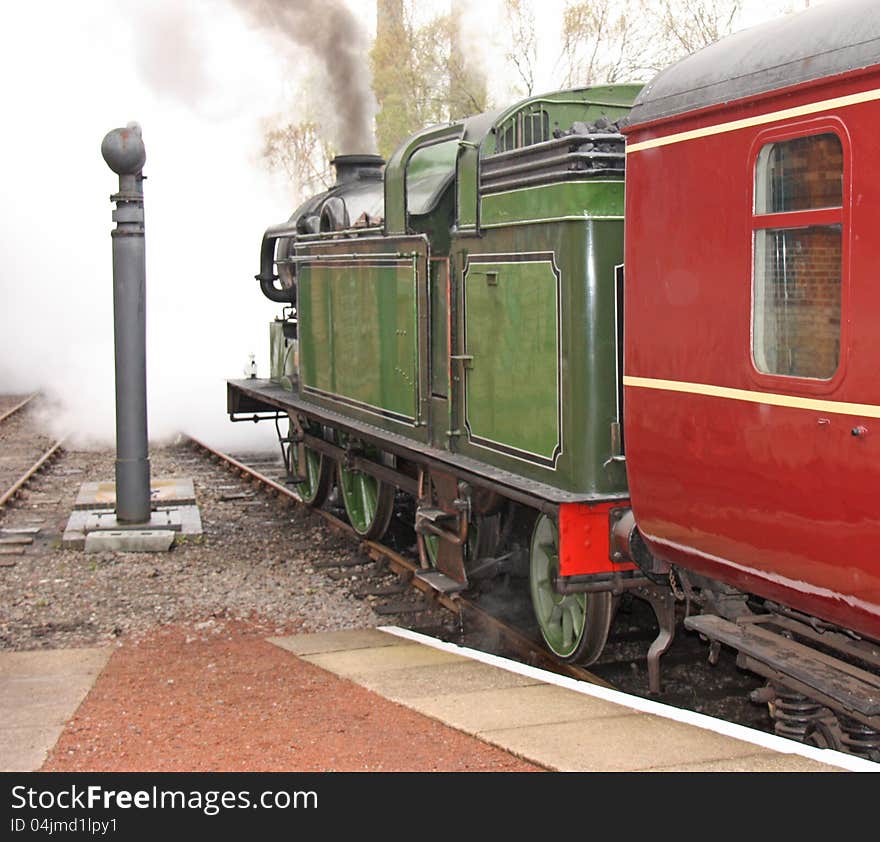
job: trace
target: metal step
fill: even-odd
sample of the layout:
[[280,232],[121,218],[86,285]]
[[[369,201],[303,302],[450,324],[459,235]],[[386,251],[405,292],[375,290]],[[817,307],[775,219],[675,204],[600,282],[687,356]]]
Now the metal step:
[[468,586],[457,581],[451,577],[437,570],[421,571],[415,573],[415,577],[424,581],[429,584],[432,588],[445,594],[458,592],[463,590]]
[[776,677],[783,681],[787,677],[850,710],[872,717],[880,715],[880,677],[770,630],[752,622],[735,623],[714,615],[702,615],[685,618],[685,627],[735,649],[749,661],[745,666],[772,679]]

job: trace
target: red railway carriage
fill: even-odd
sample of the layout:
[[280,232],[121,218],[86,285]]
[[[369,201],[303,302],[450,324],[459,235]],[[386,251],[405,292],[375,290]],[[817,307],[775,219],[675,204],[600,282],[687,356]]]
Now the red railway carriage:
[[732,36],[672,66],[643,90],[627,127],[625,391],[626,460],[635,519],[652,554],[662,560],[868,636],[880,638],[880,129],[880,6],[874,0],[832,3]]

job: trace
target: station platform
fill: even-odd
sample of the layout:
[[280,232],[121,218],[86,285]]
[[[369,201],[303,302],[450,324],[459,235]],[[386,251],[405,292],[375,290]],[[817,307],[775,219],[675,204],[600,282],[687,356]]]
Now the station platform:
[[[250,756],[248,770],[448,768],[452,758],[473,757],[479,746],[497,754],[480,769],[536,768],[557,771],[776,771],[880,771],[880,765],[849,755],[820,749],[440,641],[406,630],[391,627],[272,637],[263,634],[234,640],[224,633],[206,642],[182,635],[157,640],[146,650],[141,646],[0,653],[0,767],[3,771],[60,770],[232,770],[231,764]],[[391,725],[408,721],[399,735]],[[399,753],[388,752],[393,740]],[[444,743],[448,758],[438,754]]]
[[67,722],[81,703],[108,662],[113,649],[102,647],[98,648],[46,650],[0,653],[0,771],[20,772],[39,769],[49,750],[60,736]]
[[880,771],[880,765],[848,755],[810,747],[786,739],[552,673],[405,630],[392,628],[346,631],[269,639],[298,657],[395,702],[553,771],[611,772],[712,771],[770,772]]

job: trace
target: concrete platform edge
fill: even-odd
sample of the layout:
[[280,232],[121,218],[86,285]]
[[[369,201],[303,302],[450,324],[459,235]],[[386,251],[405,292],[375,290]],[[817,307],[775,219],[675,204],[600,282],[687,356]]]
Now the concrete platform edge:
[[379,626],[378,630],[437,649],[466,657],[502,669],[590,696],[619,704],[637,711],[654,715],[717,733],[779,753],[797,755],[821,763],[850,771],[880,772],[880,764],[840,752],[813,747],[733,723],[726,722],[698,713],[681,709],[659,702],[591,684],[476,650],[439,640],[410,630],[392,626]]

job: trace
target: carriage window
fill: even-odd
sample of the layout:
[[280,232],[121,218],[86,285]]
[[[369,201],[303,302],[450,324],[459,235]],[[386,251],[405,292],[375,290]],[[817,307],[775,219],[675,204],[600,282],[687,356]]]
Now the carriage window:
[[758,155],[755,178],[753,325],[753,356],[756,367],[764,373],[818,379],[831,379],[838,367],[840,355],[840,320],[842,273],[843,181],[843,150],[838,136],[828,133],[767,144]]

